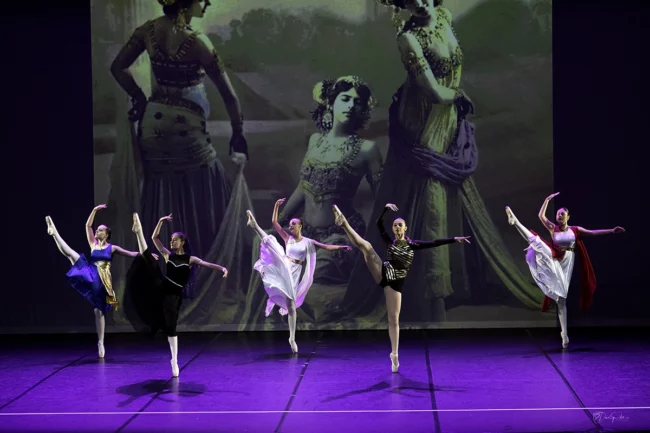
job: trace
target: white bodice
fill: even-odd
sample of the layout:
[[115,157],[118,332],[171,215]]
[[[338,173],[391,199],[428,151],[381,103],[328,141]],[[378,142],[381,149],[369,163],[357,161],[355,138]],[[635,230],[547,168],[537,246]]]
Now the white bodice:
[[294,238],[290,236],[290,238],[286,245],[286,254],[292,258],[302,261],[306,260],[307,246],[307,240],[303,237],[300,242],[296,242]]
[[576,239],[573,230],[568,229],[564,231],[553,232],[553,238],[555,245],[561,249],[574,248]]

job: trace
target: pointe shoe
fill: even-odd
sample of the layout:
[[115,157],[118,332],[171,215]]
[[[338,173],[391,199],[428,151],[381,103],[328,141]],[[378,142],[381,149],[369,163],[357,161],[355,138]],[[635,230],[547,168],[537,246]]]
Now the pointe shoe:
[[332,205],[332,210],[335,216],[335,223],[337,226],[341,226],[346,222],[346,218],[345,217],[340,210],[336,205]]
[[397,373],[398,371],[399,365],[398,356],[392,353],[390,354],[391,364],[391,368],[393,373]]
[[561,333],[562,342],[562,346],[564,349],[568,348],[569,343],[569,339],[567,334]]
[[48,235],[54,235],[56,232],[56,228],[50,216],[46,216],[46,218],[45,219],[48,226],[48,227],[47,231]]
[[253,228],[256,222],[256,221],[251,211],[249,210],[246,211],[248,218],[247,225]]
[[289,339],[289,343],[291,347],[292,353],[297,354],[298,352],[298,347],[295,341],[296,340]]
[[104,345],[102,341],[101,341],[99,342],[98,343],[98,356],[101,360],[102,359],[105,357],[105,350]]
[[137,233],[141,231],[142,230],[142,226],[140,221],[139,216],[137,213],[133,213],[133,222],[132,231],[135,233]]
[[173,359],[169,362],[171,363],[172,375],[174,377],[178,377],[179,375],[179,367],[177,362],[178,361]]
[[513,213],[509,206],[506,206],[505,210],[508,217],[508,222],[510,225],[514,225],[516,221],[516,218]]

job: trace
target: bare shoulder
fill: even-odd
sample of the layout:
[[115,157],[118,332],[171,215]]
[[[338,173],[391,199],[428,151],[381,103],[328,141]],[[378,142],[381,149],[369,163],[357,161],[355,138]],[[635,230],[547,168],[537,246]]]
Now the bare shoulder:
[[321,139],[322,135],[323,134],[316,132],[318,133],[313,133],[309,138],[308,144],[308,148],[310,148],[313,146]]
[[201,51],[212,52],[215,48],[213,44],[210,40],[207,35],[203,33],[197,32],[195,35],[195,45],[197,49]]

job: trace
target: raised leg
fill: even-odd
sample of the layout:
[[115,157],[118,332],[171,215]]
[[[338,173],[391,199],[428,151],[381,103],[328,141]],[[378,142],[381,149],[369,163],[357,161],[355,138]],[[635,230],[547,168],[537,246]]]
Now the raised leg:
[[361,237],[349,224],[346,219],[335,204],[332,209],[335,216],[335,223],[345,231],[352,244],[363,252],[364,259],[373,279],[378,284],[382,281],[382,270],[383,262],[370,243]]
[[257,223],[251,211],[247,209],[248,220],[247,225],[253,228],[255,231],[260,237],[262,240],[267,234],[261,228]]
[[133,217],[133,225],[132,230],[136,235],[140,254],[142,254],[148,249],[147,244],[144,236],[142,226],[138,214],[134,212]]
[[68,246],[66,242],[62,238],[59,234],[50,216],[46,216],[46,222],[48,226],[48,234],[53,237],[57,246],[61,253],[69,259],[73,266],[79,258],[79,254]]
[[95,308],[94,310],[96,329],[98,337],[98,358],[104,358],[105,354],[104,342],[105,324],[105,315],[99,309]]
[[286,303],[287,303],[288,319],[289,329],[290,333],[289,342],[293,353],[298,353],[298,347],[295,341],[295,336],[297,324],[297,312],[295,300],[287,298]]
[[528,242],[533,235],[526,227],[521,224],[512,211],[509,207],[506,207],[506,213],[508,217],[508,221],[510,225],[514,225],[522,236]]
[[399,365],[398,357],[399,341],[399,316],[401,308],[401,293],[396,291],[389,287],[385,287],[384,290],[386,301],[388,320],[388,328],[392,351],[390,355],[393,372],[397,372]]

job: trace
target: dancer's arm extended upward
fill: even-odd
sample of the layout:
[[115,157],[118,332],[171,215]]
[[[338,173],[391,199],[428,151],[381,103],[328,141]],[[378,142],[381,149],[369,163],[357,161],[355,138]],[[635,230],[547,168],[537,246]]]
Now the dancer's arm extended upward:
[[[103,204],[95,207],[92,211],[87,221],[86,226],[86,230],[87,240],[91,248],[91,249],[95,246],[97,242],[92,226],[93,225],[95,216],[98,210],[105,209],[107,205]],[[138,254],[138,252],[126,250],[116,245],[111,245],[111,253],[116,254],[127,257],[136,257]]]
[[152,240],[156,248],[163,256],[166,262],[168,260],[170,255],[171,255],[170,251],[166,249],[160,240],[159,237],[162,226],[165,221],[171,221],[171,214],[168,216],[160,218],[156,226],[152,235]]
[[558,195],[560,193],[554,193],[546,198],[539,212],[538,216],[543,225],[552,233],[555,229],[555,224],[549,220],[547,218],[545,214],[549,203],[551,199]]
[[106,208],[106,205],[102,204],[97,206],[92,210],[86,223],[86,234],[89,245],[92,249],[97,242],[95,238],[95,235],[92,227],[94,222],[94,219],[98,210]]
[[272,217],[272,224],[276,231],[281,237],[286,244],[291,236],[283,229],[278,220],[279,209],[280,205],[287,200],[283,198],[276,201]]
[[389,208],[390,209],[395,210],[386,205],[383,210],[378,219],[376,223],[378,230],[383,241],[387,244],[391,244],[393,241],[386,231],[384,225],[384,218],[385,214]]

